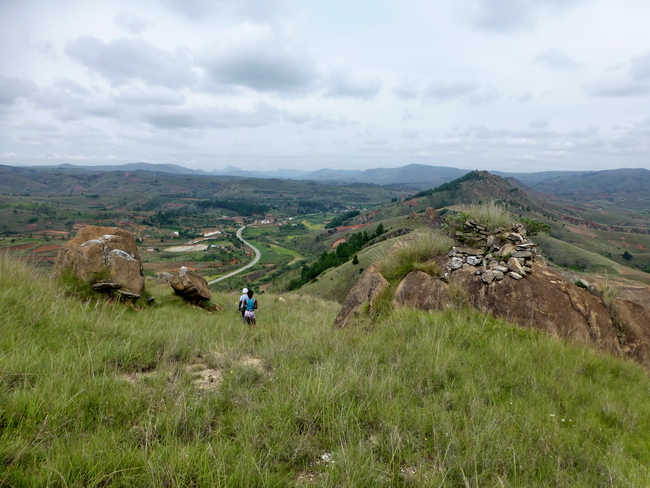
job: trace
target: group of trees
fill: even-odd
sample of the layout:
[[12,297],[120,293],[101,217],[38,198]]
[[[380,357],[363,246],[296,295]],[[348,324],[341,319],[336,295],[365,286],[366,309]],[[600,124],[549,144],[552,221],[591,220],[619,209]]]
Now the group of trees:
[[213,199],[211,200],[204,200],[196,202],[196,205],[201,208],[222,208],[234,211],[243,216],[263,215],[269,211],[271,207],[269,205],[265,204],[254,203],[249,201],[245,201],[225,200]]
[[443,184],[433,189],[422,191],[412,196],[411,198],[420,198],[433,195],[435,193],[447,191],[452,191],[457,190],[461,188],[461,184],[466,181],[476,180],[480,180],[486,177],[477,170],[469,172],[463,176],[452,181]]
[[357,216],[361,213],[357,210],[353,210],[342,214],[336,217],[324,226],[328,229],[335,228],[342,225],[347,221],[352,218]]
[[340,244],[333,251],[329,252],[325,251],[319,257],[311,266],[305,264],[302,268],[300,277],[290,281],[288,285],[288,290],[294,290],[314,279],[328,269],[338,266],[346,262],[360,250],[370,241],[382,235],[385,231],[382,223],[380,223],[373,234],[369,234],[365,231],[353,234],[347,241]]

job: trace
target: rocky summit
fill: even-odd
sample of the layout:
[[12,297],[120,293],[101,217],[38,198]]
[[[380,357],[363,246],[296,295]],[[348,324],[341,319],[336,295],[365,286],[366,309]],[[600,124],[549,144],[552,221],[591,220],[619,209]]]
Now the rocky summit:
[[612,354],[633,358],[646,365],[650,364],[650,310],[639,303],[615,297],[605,302],[593,285],[572,282],[546,264],[538,255],[535,245],[527,237],[523,226],[516,224],[510,229],[500,228],[490,231],[476,222],[467,221],[464,232],[455,232],[456,244],[447,255],[433,258],[442,270],[436,276],[423,271],[412,271],[392,287],[381,273],[379,265],[372,265],[366,269],[348,295],[334,323],[341,328],[366,315],[372,316],[374,304],[387,292],[394,308],[409,307],[429,311],[468,305],[524,327],[533,327],[544,330],[552,335],[597,348]]

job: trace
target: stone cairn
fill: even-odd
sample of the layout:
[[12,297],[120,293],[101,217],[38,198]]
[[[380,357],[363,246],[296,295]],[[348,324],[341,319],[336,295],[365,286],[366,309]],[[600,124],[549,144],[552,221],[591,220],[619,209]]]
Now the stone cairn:
[[515,222],[510,229],[500,227],[491,231],[485,226],[469,218],[465,223],[463,231],[456,231],[454,237],[462,245],[453,247],[448,255],[449,259],[443,277],[446,281],[453,271],[463,268],[476,267],[476,275],[481,277],[482,281],[487,284],[502,280],[507,276],[515,280],[520,280],[532,271],[532,264],[537,257],[536,245],[527,238],[524,226]]

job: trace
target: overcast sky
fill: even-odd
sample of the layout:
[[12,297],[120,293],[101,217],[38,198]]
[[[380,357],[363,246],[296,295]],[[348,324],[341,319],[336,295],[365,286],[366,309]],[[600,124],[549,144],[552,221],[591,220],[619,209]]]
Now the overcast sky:
[[644,0],[213,0],[0,0],[0,164],[119,164],[135,162],[170,163],[207,171],[233,166],[249,169],[360,169],[403,166],[410,163],[506,171],[586,170],[650,166],[650,2]]

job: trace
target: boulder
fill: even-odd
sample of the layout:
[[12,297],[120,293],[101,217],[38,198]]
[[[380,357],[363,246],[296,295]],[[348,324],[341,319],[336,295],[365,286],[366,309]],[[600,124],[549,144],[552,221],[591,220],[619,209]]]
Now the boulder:
[[642,305],[633,301],[622,299],[617,299],[614,303],[615,309],[613,313],[620,328],[621,340],[621,344],[623,349],[626,354],[643,363],[650,364],[650,310]]
[[211,299],[211,293],[207,281],[203,277],[196,273],[189,271],[183,266],[180,271],[173,276],[169,283],[174,290],[176,294],[184,298],[186,301],[194,303]]
[[449,262],[448,267],[450,270],[454,270],[461,269],[464,263],[462,258],[458,257],[453,257]]
[[511,257],[508,262],[507,264],[507,268],[511,271],[522,276],[527,274],[519,260],[517,258]]
[[395,291],[394,300],[395,305],[403,307],[411,307],[423,310],[442,310],[451,306],[451,301],[447,291],[447,286],[439,279],[431,275],[421,271],[413,271],[408,274],[400,283]]
[[617,331],[602,300],[562,277],[548,267],[534,263],[534,273],[521,280],[509,280],[495,281],[489,286],[485,286],[481,279],[463,269],[455,272],[452,276],[452,281],[468,291],[471,305],[478,309],[506,319],[525,327],[535,327],[546,331],[555,336],[566,338],[579,343],[591,345],[615,354],[620,353]]
[[350,291],[340,311],[335,320],[334,325],[338,327],[344,327],[353,315],[358,315],[360,307],[367,303],[371,312],[375,299],[382,294],[387,289],[389,285],[388,281],[379,273],[377,266],[373,264],[364,271],[357,282]]
[[61,247],[58,253],[55,266],[59,268],[70,269],[77,278],[90,283],[97,291],[114,290],[125,296],[132,298],[138,298],[144,290],[144,277],[142,264],[134,238],[124,230],[112,227],[89,226],[80,230],[76,236]]
[[489,284],[493,282],[496,278],[496,277],[493,270],[488,270],[482,274],[481,278],[484,283]]
[[173,278],[173,274],[172,274],[168,272],[162,272],[157,274],[157,280],[158,284],[164,285],[169,284],[172,278]]

